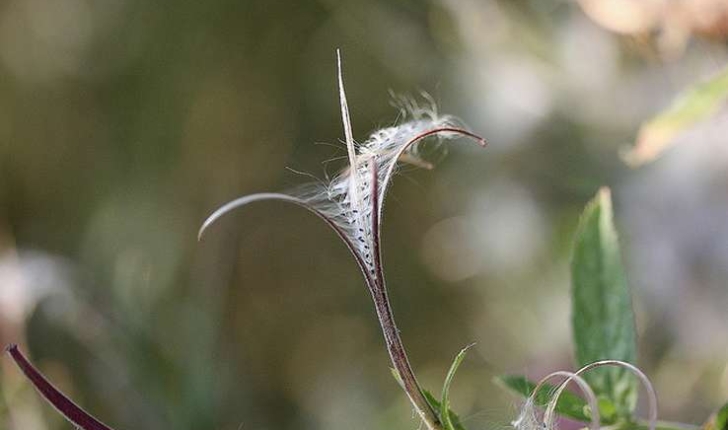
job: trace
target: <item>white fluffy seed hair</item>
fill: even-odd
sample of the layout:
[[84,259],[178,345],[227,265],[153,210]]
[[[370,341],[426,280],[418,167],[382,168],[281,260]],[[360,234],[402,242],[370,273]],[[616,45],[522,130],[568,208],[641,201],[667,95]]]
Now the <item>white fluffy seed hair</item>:
[[[617,367],[625,369],[631,372],[642,384],[647,395],[648,407],[648,416],[649,430],[655,430],[657,423],[657,417],[658,413],[656,393],[648,377],[638,367],[626,362],[618,360],[601,360],[585,365],[574,373],[569,379],[576,378],[585,373],[591,370],[602,367],[609,366]],[[545,413],[545,420],[547,423],[552,421],[556,405],[550,403]],[[556,396],[560,395],[568,382],[568,378],[562,385],[557,388]]]
[[522,405],[518,416],[511,424],[516,430],[543,430],[542,422],[539,418],[536,404],[533,397],[529,397]]
[[[562,371],[556,371],[546,376],[540,380],[522,407],[517,419],[511,423],[518,430],[556,430],[556,426],[550,418],[548,411],[557,404],[564,387],[570,382],[574,382],[578,385],[586,399],[591,411],[591,422],[590,426],[591,430],[598,430],[600,420],[597,400],[593,391],[586,381],[580,376],[574,372]],[[560,384],[549,393],[551,396],[547,405],[543,418],[539,418],[538,411],[539,405],[536,404],[536,399],[539,392],[545,385],[548,381],[557,377],[566,378]]]
[[[618,360],[601,360],[586,365],[575,372],[560,371],[549,374],[538,383],[530,397],[525,401],[518,418],[511,423],[518,430],[556,430],[555,421],[555,412],[559,397],[563,394],[566,387],[572,381],[578,384],[584,395],[591,410],[591,430],[599,430],[599,411],[596,398],[591,388],[581,375],[593,369],[608,366],[623,368],[633,373],[642,384],[647,395],[648,407],[648,426],[650,430],[655,430],[657,423],[657,399],[655,391],[648,377],[637,367],[629,363]],[[550,378],[561,377],[566,378],[549,393],[551,397],[545,408],[542,419],[538,415],[538,406],[535,399],[539,391]]]
[[[374,246],[374,234],[371,220],[374,210],[381,217],[382,204],[391,178],[395,171],[398,159],[404,156],[414,164],[429,165],[420,158],[421,137],[433,130],[461,127],[460,123],[452,117],[438,114],[434,104],[430,99],[426,104],[418,104],[412,99],[395,96],[394,103],[400,110],[400,120],[398,124],[375,131],[362,143],[356,143],[353,139],[347,100],[344,90],[340,55],[337,50],[339,95],[349,166],[327,183],[306,184],[293,190],[289,193],[316,209],[335,223],[347,236],[359,253],[369,271],[373,270],[372,250]],[[455,137],[458,133],[438,132],[437,139],[442,140]],[[375,188],[377,196],[372,195]]]
[[424,103],[420,104],[409,98],[395,96],[393,104],[400,110],[400,117],[396,124],[373,132],[362,144],[354,141],[347,100],[345,95],[340,53],[337,49],[339,98],[349,167],[331,179],[297,187],[286,193],[263,193],[244,196],[221,206],[205,220],[198,234],[198,238],[218,219],[231,211],[256,201],[273,199],[287,201],[304,207],[323,218],[346,243],[368,277],[377,271],[378,245],[377,240],[386,192],[399,160],[426,167],[431,165],[421,158],[421,145],[424,138],[436,144],[462,135],[474,140],[482,146],[487,145],[484,139],[466,130],[454,117],[439,114],[431,98],[424,96]]

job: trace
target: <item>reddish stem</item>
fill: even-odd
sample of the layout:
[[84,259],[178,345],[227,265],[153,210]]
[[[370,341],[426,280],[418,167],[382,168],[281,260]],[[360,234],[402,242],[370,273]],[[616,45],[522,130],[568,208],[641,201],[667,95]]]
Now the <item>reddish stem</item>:
[[44,399],[52,405],[68,420],[73,424],[78,427],[85,430],[113,430],[86,412],[62,393],[45,378],[27,359],[20,351],[16,344],[10,344],[6,350],[21,370],[35,387]]

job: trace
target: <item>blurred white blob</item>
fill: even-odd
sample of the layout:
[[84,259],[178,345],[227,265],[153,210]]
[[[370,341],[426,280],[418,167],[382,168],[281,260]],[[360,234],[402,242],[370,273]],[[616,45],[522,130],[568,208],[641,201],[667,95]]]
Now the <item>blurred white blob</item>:
[[488,138],[492,141],[498,141],[502,145],[492,145],[493,151],[507,144],[527,141],[526,137],[548,116],[553,107],[553,95],[548,82],[544,79],[547,74],[542,65],[525,56],[521,57],[508,54],[500,54],[480,63],[470,65],[478,71],[474,80],[466,81],[475,87],[471,93],[483,95],[474,100],[478,105],[473,107],[480,117],[488,118]]
[[473,248],[474,242],[468,239],[472,232],[473,226],[469,219],[462,217],[453,217],[439,222],[430,228],[423,238],[422,249],[422,256],[428,268],[439,278],[448,282],[457,282],[473,277],[478,273],[481,267],[480,262],[481,256],[477,249]]
[[492,0],[441,0],[442,5],[457,22],[457,30],[461,39],[468,49],[480,56],[486,55],[493,50],[494,46],[508,37],[508,33],[512,30],[512,23],[504,13],[498,3]]
[[473,128],[488,130],[488,140],[499,144],[490,146],[490,151],[510,150],[513,144],[531,142],[527,137],[551,112],[554,104],[554,95],[549,81],[551,68],[547,63],[539,61],[528,50],[532,35],[522,28],[516,28],[498,3],[493,1],[459,0],[440,0],[456,22],[465,53],[460,67],[458,80],[462,85],[463,98],[471,105],[466,120]]
[[615,32],[631,34],[636,33],[646,33],[657,23],[661,0],[579,0],[579,3],[586,15],[587,15],[596,22],[608,29]]
[[543,218],[541,209],[529,192],[516,184],[508,182],[500,182],[482,192],[471,197],[470,208],[466,216],[455,217],[444,220],[434,225],[425,235],[422,244],[422,256],[427,266],[438,278],[450,282],[465,280],[484,272],[505,276],[524,270],[532,265],[536,257],[544,251],[548,233],[547,223]]
[[54,293],[69,292],[71,273],[69,264],[59,257],[37,251],[25,251],[17,254],[13,251],[8,251],[0,255],[0,314],[4,320],[12,324],[22,324],[43,298]]
[[112,29],[119,17],[120,7],[126,2],[118,1],[50,0],[11,0],[3,5],[0,21],[0,60],[18,79],[32,83],[46,83],[70,76],[79,76],[88,72],[89,53],[102,34]]
[[89,2],[81,0],[18,0],[8,2],[5,6],[0,23],[0,57],[5,65],[20,79],[34,81],[46,81],[59,77],[75,74],[81,66],[84,52],[89,45],[93,26]]
[[563,82],[580,95],[579,99],[589,99],[588,95],[608,91],[614,83],[618,73],[617,62],[619,54],[615,38],[585,18],[579,17],[570,20],[560,27],[559,42],[560,57],[562,70],[567,75],[563,77]]
[[528,190],[515,183],[503,181],[495,183],[481,193],[472,195],[468,216],[475,227],[469,237],[474,241],[474,247],[479,250],[483,269],[496,273],[518,272],[532,266],[536,257],[544,251],[549,231],[547,222],[539,205]]

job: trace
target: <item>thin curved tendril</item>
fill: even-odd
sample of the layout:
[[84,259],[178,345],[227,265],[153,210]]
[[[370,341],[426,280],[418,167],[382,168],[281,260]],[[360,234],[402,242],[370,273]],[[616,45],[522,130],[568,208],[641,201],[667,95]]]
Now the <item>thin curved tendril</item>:
[[288,202],[302,207],[316,215],[334,230],[340,239],[342,239],[352,254],[364,275],[368,283],[372,282],[371,277],[366,269],[366,265],[359,255],[354,245],[343,230],[331,219],[311,205],[300,199],[286,194],[278,193],[259,193],[241,197],[225,204],[213,212],[203,223],[198,233],[198,240],[200,240],[209,227],[226,214],[230,212],[255,202],[267,200],[278,200]]
[[544,423],[547,430],[552,429],[552,421],[549,420],[549,411],[552,407],[555,408],[562,393],[567,384],[572,381],[576,382],[586,397],[591,413],[591,420],[590,429],[597,430],[600,428],[600,421],[598,403],[595,394],[587,382],[575,372],[562,371],[558,371],[550,374],[541,379],[534,389],[529,400],[535,401],[536,395],[551,378],[559,376],[568,378],[560,384],[548,404],[544,417]]
[[465,129],[454,127],[438,127],[421,133],[413,138],[400,148],[398,150],[394,157],[394,160],[388,168],[382,180],[381,189],[381,198],[378,210],[381,214],[384,204],[384,198],[395,169],[397,166],[397,160],[401,158],[410,147],[421,140],[434,135],[445,133],[454,133],[469,137],[476,141],[481,147],[487,146],[486,140],[480,136]]
[[[648,396],[648,420],[649,430],[655,430],[657,421],[657,400],[655,391],[648,377],[637,367],[629,363],[618,360],[600,360],[586,365],[573,374],[578,376],[586,372],[599,367],[608,366],[615,366],[625,368],[631,371],[639,379],[646,391]],[[545,414],[545,421],[549,425],[553,420],[555,405],[550,404]],[[558,387],[557,395],[561,394],[568,380]]]

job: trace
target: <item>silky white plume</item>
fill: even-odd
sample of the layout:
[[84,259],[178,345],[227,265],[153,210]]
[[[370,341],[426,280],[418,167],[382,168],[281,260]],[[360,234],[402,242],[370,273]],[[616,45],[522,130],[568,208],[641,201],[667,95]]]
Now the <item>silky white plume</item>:
[[224,214],[254,201],[269,199],[283,200],[303,206],[323,218],[339,235],[350,249],[369,281],[379,277],[379,230],[384,198],[390,181],[395,172],[398,160],[403,157],[415,165],[430,165],[420,158],[419,144],[423,139],[433,136],[441,140],[462,136],[470,137],[483,146],[486,141],[465,129],[452,117],[439,115],[433,104],[422,106],[410,100],[400,98],[396,100],[404,121],[399,124],[375,131],[362,143],[358,144],[354,141],[347,100],[344,88],[340,54],[337,50],[339,99],[349,166],[327,183],[314,183],[301,186],[285,194],[269,193],[249,195],[232,201],[216,210],[203,224],[200,230],[200,237],[207,228]]
[[[586,398],[591,414],[590,430],[598,430],[600,421],[597,400],[593,391],[587,382],[582,377],[575,373],[566,371],[556,371],[546,376],[540,380],[522,407],[518,417],[511,423],[516,430],[556,430],[553,421],[549,420],[548,411],[552,405],[556,405],[566,385],[572,381],[576,383]],[[538,394],[546,385],[550,380],[557,377],[567,378],[550,393],[550,397],[546,411],[542,419],[538,415],[538,407],[537,402]]]

